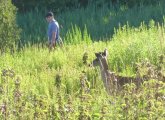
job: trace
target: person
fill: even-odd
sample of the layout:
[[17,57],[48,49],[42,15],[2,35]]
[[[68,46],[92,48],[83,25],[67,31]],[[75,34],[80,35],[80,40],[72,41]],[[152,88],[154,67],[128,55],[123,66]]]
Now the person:
[[54,15],[53,12],[48,12],[45,17],[46,17],[47,22],[49,23],[48,28],[47,35],[48,33],[48,40],[49,50],[55,49],[57,43],[59,43],[62,48],[63,43],[62,40],[59,35],[59,26],[58,22],[54,19]]

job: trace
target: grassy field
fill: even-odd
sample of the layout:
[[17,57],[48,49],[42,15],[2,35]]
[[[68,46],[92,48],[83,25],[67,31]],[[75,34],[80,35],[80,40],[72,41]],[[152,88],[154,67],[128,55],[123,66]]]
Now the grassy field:
[[[112,37],[114,33],[114,28],[118,29],[120,25],[121,26],[125,26],[128,22],[130,26],[135,27],[139,27],[142,21],[143,22],[147,25],[148,25],[151,19],[155,21],[156,22],[163,23],[164,19],[163,18],[165,11],[164,6],[165,8],[164,0],[160,3],[161,4],[144,6],[142,5],[139,7],[128,8],[124,6],[104,6],[100,7],[93,5],[89,6],[86,8],[77,9],[66,11],[62,13],[55,14],[55,17],[61,26],[61,37],[66,40],[63,42],[70,43],[74,43],[70,38],[69,36],[74,35],[75,35],[75,30],[77,35],[77,32],[80,36],[85,32],[83,31],[87,28],[88,32],[90,35],[93,41],[103,40],[105,41]],[[18,14],[17,19],[19,25],[22,29],[22,44],[29,42],[30,43],[43,43],[47,41],[46,32],[47,26],[45,18],[45,13],[48,11],[39,10],[41,9],[37,9],[34,11],[28,12],[24,14]]]
[[[0,105],[1,113],[0,118],[3,119],[19,120],[25,119],[29,120],[36,119],[74,120],[85,120],[89,119],[96,120],[130,120],[134,119],[141,120],[164,120],[165,118],[165,85],[162,81],[151,79],[147,81],[137,90],[135,90],[135,84],[126,85],[124,89],[110,96],[108,96],[103,86],[99,69],[97,68],[89,67],[83,64],[82,58],[84,53],[88,52],[88,64],[95,58],[94,52],[102,51],[106,48],[108,49],[109,53],[108,59],[109,69],[115,71],[115,72],[124,76],[134,76],[135,74],[136,63],[142,62],[145,60],[156,66],[160,66],[159,59],[159,55],[165,55],[165,30],[164,21],[162,25],[156,25],[155,21],[151,21],[147,27],[143,22],[139,27],[130,27],[128,24],[115,30],[111,39],[106,42],[100,41],[96,42],[92,42],[92,39],[89,34],[87,29],[85,29],[82,35],[78,28],[76,28],[77,34],[70,33],[68,39],[72,40],[74,44],[67,44],[62,48],[57,47],[55,51],[49,53],[47,47],[40,44],[31,46],[27,46],[12,55],[8,53],[5,54],[0,57],[0,68],[1,72],[0,85]],[[160,65],[164,74],[165,63]]]

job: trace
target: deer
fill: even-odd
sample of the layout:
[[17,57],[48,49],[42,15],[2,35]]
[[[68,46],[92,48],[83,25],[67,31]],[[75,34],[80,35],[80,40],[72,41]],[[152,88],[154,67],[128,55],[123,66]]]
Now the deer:
[[91,64],[91,66],[95,67],[98,66],[99,66],[100,69],[101,77],[103,81],[104,86],[108,94],[113,94],[111,93],[115,90],[120,90],[125,84],[130,83],[135,83],[135,85],[139,86],[142,81],[142,79],[137,76],[135,77],[127,77],[121,76],[112,71],[107,68],[109,68],[108,65],[107,58],[108,54],[108,50],[106,48],[103,52],[99,52],[95,53],[96,59],[93,60]]

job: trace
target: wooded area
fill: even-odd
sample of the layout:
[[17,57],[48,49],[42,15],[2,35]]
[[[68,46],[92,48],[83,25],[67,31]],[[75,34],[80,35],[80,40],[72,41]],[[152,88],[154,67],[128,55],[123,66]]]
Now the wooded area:
[[156,4],[160,2],[162,0],[48,0],[50,1],[42,0],[12,0],[12,1],[20,11],[25,11],[30,10],[34,8],[41,8],[46,9],[44,8],[51,10],[57,11],[61,11],[65,10],[69,8],[76,8],[85,7],[89,4],[94,4],[100,6],[107,4],[108,5],[127,5],[129,7],[136,6],[136,5],[151,4]]

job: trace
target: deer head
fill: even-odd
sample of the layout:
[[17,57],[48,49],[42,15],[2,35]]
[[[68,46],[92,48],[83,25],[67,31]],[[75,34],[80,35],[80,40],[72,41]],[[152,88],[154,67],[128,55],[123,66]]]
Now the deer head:
[[107,61],[108,52],[106,48],[103,52],[101,52],[95,53],[96,59],[95,58],[92,62],[92,64],[94,67],[99,66],[103,69],[106,70],[108,70],[108,66]]

